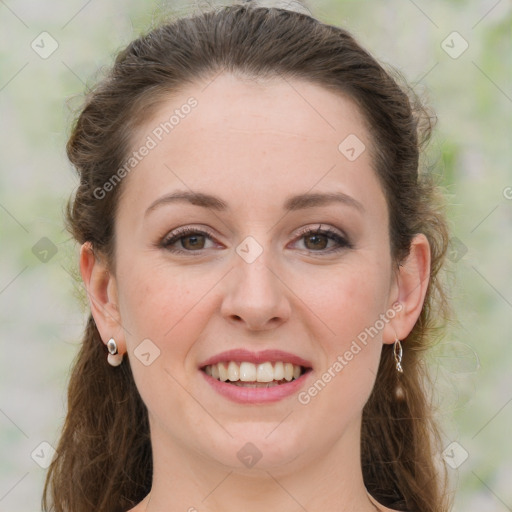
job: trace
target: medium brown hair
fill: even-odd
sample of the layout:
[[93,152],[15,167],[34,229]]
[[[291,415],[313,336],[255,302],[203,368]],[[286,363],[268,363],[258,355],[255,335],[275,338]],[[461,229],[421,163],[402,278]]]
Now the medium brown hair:
[[[255,78],[302,79],[348,97],[358,105],[370,133],[373,167],[385,193],[389,212],[390,250],[396,269],[408,254],[413,235],[424,232],[431,246],[431,272],[423,309],[411,333],[403,342],[405,372],[401,378],[403,397],[395,396],[398,382],[390,344],[384,346],[374,389],[363,411],[361,446],[363,475],[366,488],[382,505],[413,512],[447,512],[445,473],[437,463],[440,434],[433,418],[431,399],[427,391],[423,352],[432,342],[448,307],[438,275],[446,252],[448,233],[439,190],[430,171],[421,164],[420,154],[432,131],[433,119],[412,92],[408,91],[343,29],[320,22],[310,16],[283,9],[234,5],[176,19],[131,42],[117,57],[107,76],[87,95],[67,145],[67,152],[81,179],[75,195],[68,203],[67,218],[69,229],[78,243],[90,242],[96,253],[104,255],[114,269],[114,229],[116,210],[123,182],[99,200],[96,193],[122,165],[129,153],[132,133],[172,93],[224,71]],[[67,416],[55,458],[48,472],[42,508],[59,512],[123,512],[140,502],[151,489],[152,461],[147,410],[137,391],[128,360],[116,369],[107,364],[106,349],[91,315],[70,377]]]

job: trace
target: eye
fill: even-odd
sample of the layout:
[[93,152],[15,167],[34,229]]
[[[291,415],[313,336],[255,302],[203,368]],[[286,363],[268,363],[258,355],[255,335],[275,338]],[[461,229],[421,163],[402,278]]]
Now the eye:
[[[215,245],[206,246],[208,241],[213,242],[214,237],[210,232],[192,227],[180,228],[170,233],[161,241],[159,245],[169,251],[175,253],[191,253],[214,247]],[[352,245],[345,236],[330,228],[323,229],[320,225],[318,228],[306,228],[301,231],[297,240],[303,240],[304,246],[303,250],[318,253],[327,254],[339,251],[348,248],[352,248]]]
[[[160,246],[172,252],[180,253],[187,252],[195,252],[209,248],[205,246],[207,239],[211,241],[213,237],[209,232],[195,228],[189,227],[178,229],[165,237],[160,244]],[[177,245],[179,247],[172,247]]]
[[353,247],[352,245],[345,236],[344,236],[330,228],[323,228],[320,226],[314,229],[310,228],[306,228],[299,233],[299,239],[304,241],[305,250],[312,252],[330,253],[340,251],[340,250]]

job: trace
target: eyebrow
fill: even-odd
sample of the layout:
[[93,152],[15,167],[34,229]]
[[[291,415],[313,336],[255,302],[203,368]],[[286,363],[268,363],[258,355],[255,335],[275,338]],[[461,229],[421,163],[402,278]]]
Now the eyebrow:
[[[295,211],[310,208],[324,206],[334,203],[341,203],[351,207],[363,213],[365,210],[363,205],[354,198],[342,192],[334,192],[330,193],[307,193],[294,196],[287,199],[284,204],[284,210],[289,211]],[[145,216],[157,208],[164,205],[183,202],[221,212],[229,209],[228,204],[220,198],[212,195],[199,192],[189,191],[177,191],[159,198],[152,203],[145,212]]]

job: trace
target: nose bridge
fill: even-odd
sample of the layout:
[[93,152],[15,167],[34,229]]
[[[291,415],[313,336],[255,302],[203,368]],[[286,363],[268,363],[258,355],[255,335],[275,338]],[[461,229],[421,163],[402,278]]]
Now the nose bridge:
[[251,237],[247,237],[237,248],[234,263],[235,267],[228,277],[229,281],[222,307],[222,313],[227,318],[245,322],[252,329],[266,329],[289,318],[290,308],[286,288],[278,277],[278,272],[274,269],[275,261],[268,247],[264,248]]

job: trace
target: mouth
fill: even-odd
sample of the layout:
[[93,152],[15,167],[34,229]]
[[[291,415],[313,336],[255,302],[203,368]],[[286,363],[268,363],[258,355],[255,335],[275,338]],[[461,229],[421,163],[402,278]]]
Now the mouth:
[[268,388],[276,386],[284,385],[298,379],[303,375],[311,370],[311,368],[286,361],[267,361],[259,363],[254,363],[247,361],[229,361],[225,360],[214,364],[209,364],[199,368],[207,375],[219,381],[236,386],[248,388]]
[[289,352],[271,349],[255,352],[243,349],[233,349],[214,356],[201,362],[198,368],[204,377],[205,381],[216,393],[236,403],[249,405],[271,403],[294,396],[307,382],[310,374],[313,370],[312,364],[307,360]]

